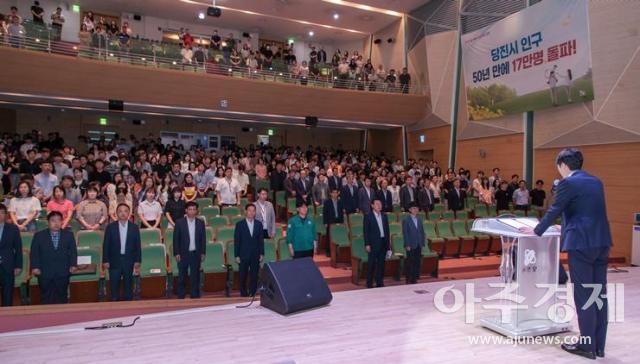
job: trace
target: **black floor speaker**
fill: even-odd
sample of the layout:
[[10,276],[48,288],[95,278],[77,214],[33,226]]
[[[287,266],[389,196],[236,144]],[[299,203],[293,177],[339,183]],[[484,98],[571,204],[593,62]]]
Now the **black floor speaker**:
[[261,305],[278,313],[285,315],[304,310],[329,304],[332,299],[332,295],[327,284],[311,257],[284,261],[266,263],[261,271],[260,283],[263,288],[260,298]]

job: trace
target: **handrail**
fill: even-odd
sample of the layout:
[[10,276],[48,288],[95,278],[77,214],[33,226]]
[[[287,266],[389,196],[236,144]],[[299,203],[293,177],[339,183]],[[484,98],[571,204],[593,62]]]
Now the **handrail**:
[[402,91],[398,85],[392,87],[383,82],[368,81],[359,76],[355,79],[340,77],[334,73],[333,68],[327,67],[323,75],[315,76],[311,74],[307,76],[302,76],[271,68],[267,70],[263,69],[250,69],[246,66],[235,66],[213,61],[207,59],[203,62],[199,62],[192,57],[192,62],[183,62],[182,57],[176,58],[160,56],[154,51],[149,54],[145,54],[132,52],[127,49],[114,49],[113,40],[103,36],[95,36],[92,42],[98,46],[78,45],[72,43],[53,40],[50,31],[45,40],[38,37],[8,35],[0,36],[0,45],[16,48],[64,55],[101,61],[121,63],[132,65],[200,73],[214,74],[240,78],[295,84],[312,87],[349,89],[370,92],[421,94],[425,94],[425,87],[414,82],[409,89]]

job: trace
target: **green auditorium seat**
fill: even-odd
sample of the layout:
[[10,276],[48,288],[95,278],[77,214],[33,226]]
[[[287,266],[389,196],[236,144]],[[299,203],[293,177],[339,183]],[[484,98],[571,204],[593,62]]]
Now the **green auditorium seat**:
[[[227,273],[227,266],[225,262],[224,249],[224,245],[219,242],[208,242],[206,246],[206,255],[201,267],[201,286],[204,291],[219,291],[227,288],[229,277]],[[173,274],[177,277],[177,272]]]
[[208,226],[205,228],[206,236],[206,242],[212,242],[214,241],[215,231],[213,227]]
[[245,217],[241,215],[235,215],[233,216],[229,216],[230,225],[233,227],[235,227],[236,223],[245,219]]
[[201,214],[205,216],[208,220],[216,216],[220,215],[220,210],[219,206],[209,206],[201,209]]
[[473,220],[467,220],[467,229],[471,235],[475,236],[476,240],[476,247],[474,253],[476,255],[485,255],[489,254],[489,250],[491,246],[492,237],[488,235],[476,232],[471,231],[472,226],[473,224]]
[[288,198],[286,204],[287,202],[287,213],[290,215],[294,215],[297,213],[296,206],[296,199],[294,198]]
[[230,225],[228,217],[219,215],[220,216],[214,216],[209,218],[208,221],[208,225],[215,230],[221,227],[228,226]]
[[451,226],[451,220],[443,220],[436,223],[436,225],[439,237],[443,238],[445,239],[443,253],[443,257],[458,257],[460,249],[460,239],[458,236],[454,235]]
[[274,262],[278,260],[277,257],[277,244],[276,240],[272,239],[265,239],[264,242],[264,251],[263,264],[269,262]]
[[331,264],[333,267],[337,267],[337,263],[342,262],[349,262],[350,260],[348,257],[347,250],[349,250],[351,243],[349,237],[349,230],[347,225],[343,224],[334,224],[330,226],[330,231],[329,235],[331,240],[330,243],[330,248]]
[[368,260],[368,255],[365,249],[364,239],[363,235],[353,238],[351,247],[352,249],[351,253],[352,277],[352,282],[357,285],[361,277],[364,273],[364,265]]
[[443,213],[435,211],[430,211],[428,215],[428,219],[432,221],[437,221],[441,219]]
[[160,229],[140,229],[140,233],[141,243],[142,246],[156,245],[160,245],[162,244],[161,233]]
[[102,248],[104,238],[102,231],[90,231],[82,230],[77,233],[77,246],[80,247],[92,248],[101,250]]
[[278,239],[278,260],[287,260],[292,259],[292,257],[290,253],[287,241],[287,239],[283,237],[283,238]]
[[286,196],[286,192],[284,191],[276,191],[275,194],[275,204],[277,208],[283,208],[287,206]]
[[82,246],[78,247],[77,254],[79,261],[88,262],[85,264],[95,264],[96,268],[93,273],[81,274],[74,274],[70,276],[69,297],[71,303],[82,303],[97,302],[100,295],[99,284],[99,280],[101,279],[102,247],[92,247]]
[[30,256],[29,252],[28,247],[23,247],[22,254],[23,268],[20,274],[14,277],[14,287],[19,289],[19,296],[21,305],[25,305],[29,303],[28,292],[27,279],[29,275],[30,271]]
[[235,227],[220,227],[216,232],[215,237],[215,241],[225,243],[229,242],[234,240],[234,235]]
[[438,235],[436,229],[436,222],[428,220],[423,222],[423,228],[425,232],[425,236],[429,243],[431,251],[435,252],[438,256],[442,256],[444,245],[445,240]]
[[46,219],[47,218],[38,218],[35,220],[36,226],[36,231],[38,231],[49,228],[48,227],[48,223]]
[[204,215],[204,210],[206,207],[210,207],[212,204],[212,199],[208,198],[199,198],[195,201],[197,204],[200,212]]
[[479,204],[474,207],[474,213],[476,218],[487,218],[489,215],[487,207],[485,204]]
[[349,214],[348,217],[349,224],[352,228],[355,224],[357,226],[361,226],[363,225],[364,215],[361,213],[351,213],[353,214]]
[[447,210],[442,213],[442,219],[445,220],[451,220],[455,219],[455,212],[451,210]]
[[20,234],[23,248],[28,249],[30,249],[32,240],[33,238],[33,233],[27,232],[21,232]]
[[390,223],[389,226],[389,232],[392,238],[395,235],[402,235],[402,227],[400,223],[394,222],[396,223]]
[[[140,288],[134,290],[134,294],[143,298],[151,298],[166,297],[168,293],[167,287],[168,283],[167,276],[167,269],[165,245],[148,245],[143,247],[141,251],[142,259],[140,270],[139,283],[135,285]],[[174,270],[172,264],[172,268],[177,277],[177,265]]]
[[222,208],[221,214],[224,216],[234,216],[241,215],[241,211],[240,207],[234,206],[226,206]]
[[475,235],[471,234],[467,231],[466,222],[465,220],[454,220],[452,223],[453,234],[460,238],[460,250],[458,254],[459,255],[473,256],[475,251],[475,246],[476,240]]
[[461,211],[456,211],[455,216],[456,219],[459,220],[467,220],[469,217],[468,211],[464,210],[459,210]]
[[445,211],[445,207],[444,204],[435,204],[434,207],[434,211],[439,212],[441,213]]
[[399,212],[401,213],[387,213],[387,217],[390,224],[395,223],[397,223],[401,221],[398,216],[402,214],[404,214],[404,212]]

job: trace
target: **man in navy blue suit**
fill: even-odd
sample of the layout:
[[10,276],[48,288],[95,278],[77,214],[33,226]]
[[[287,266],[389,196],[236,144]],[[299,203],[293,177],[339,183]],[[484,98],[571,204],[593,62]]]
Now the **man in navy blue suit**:
[[204,223],[200,218],[197,218],[198,212],[198,206],[195,202],[191,201],[186,204],[186,217],[177,220],[173,237],[173,253],[178,264],[179,273],[178,286],[178,297],[181,299],[185,298],[186,277],[189,275],[191,284],[191,298],[200,298],[200,268],[201,262],[205,259],[206,249],[206,231]]
[[[251,203],[246,205],[245,210],[245,219],[237,222],[235,226],[234,237],[234,249],[235,259],[239,266],[240,291],[242,297],[252,296],[256,294],[260,263],[263,259],[264,255],[264,236],[262,223],[255,219],[256,211],[256,206]],[[247,292],[247,275],[249,275],[249,289]]]
[[20,274],[23,266],[22,247],[22,242],[19,230],[17,226],[7,221],[7,208],[4,204],[0,204],[0,285],[1,289],[0,293],[2,298],[2,306],[11,306],[13,303],[13,296],[15,276]]
[[[553,204],[535,229],[522,229],[526,233],[534,233],[540,237],[562,214],[562,250],[568,251],[569,268],[570,276],[574,286],[574,298],[581,337],[589,337],[586,342],[575,345],[562,344],[562,349],[570,353],[593,359],[604,356],[604,352],[607,328],[607,319],[608,302],[606,294],[608,256],[612,242],[606,210],[603,184],[598,178],[581,170],[583,163],[583,155],[578,149],[569,148],[561,151],[556,160],[557,169],[563,178],[556,187],[557,191]],[[587,307],[585,305],[595,288],[598,295],[598,299]]]
[[409,204],[409,215],[404,217],[402,224],[402,229],[407,258],[407,263],[405,268],[406,284],[416,284],[420,276],[420,268],[422,257],[422,249],[424,246],[425,238],[425,234],[421,219],[418,215],[419,209],[417,204],[414,202]]
[[343,202],[344,208],[346,213],[349,214],[357,212],[358,206],[358,189],[357,185],[353,182],[353,178],[350,174],[347,178],[347,182],[342,187],[340,195],[341,199]]
[[384,287],[384,276],[385,258],[391,256],[391,251],[389,227],[388,219],[386,215],[382,210],[382,204],[380,200],[374,199],[372,203],[371,212],[364,216],[364,232],[365,248],[368,254],[367,271],[367,287],[372,289],[373,285],[374,273],[377,287]]
[[323,208],[323,224],[325,224],[326,228],[327,235],[326,240],[326,255],[330,257],[330,233],[331,225],[336,224],[344,224],[344,206],[342,200],[338,198],[339,194],[338,189],[332,189],[330,194],[330,198],[324,201]]
[[48,228],[37,232],[33,237],[31,245],[31,267],[33,276],[37,276],[41,292],[41,303],[46,304],[62,304],[68,302],[68,289],[71,275],[77,271],[77,248],[73,232],[68,229],[62,229],[62,213],[54,211],[47,216]]
[[[103,263],[105,268],[109,270],[109,275],[111,290],[111,300],[114,301],[122,300],[129,301],[133,300],[133,292],[132,287],[134,270],[139,270],[141,259],[141,241],[139,227],[129,221],[130,215],[130,207],[124,203],[120,203],[116,209],[117,221],[111,223],[106,227],[103,244]],[[123,296],[119,297],[121,278],[123,282]]]

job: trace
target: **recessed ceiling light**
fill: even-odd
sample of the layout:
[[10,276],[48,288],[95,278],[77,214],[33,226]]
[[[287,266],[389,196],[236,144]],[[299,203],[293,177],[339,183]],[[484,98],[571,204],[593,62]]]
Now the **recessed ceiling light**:
[[315,31],[309,31],[308,34],[310,37],[313,37],[315,33],[313,32]]
[[333,15],[333,19],[336,20],[338,20],[340,16],[339,15],[338,13],[334,13]]
[[205,18],[205,14],[204,12],[200,12],[198,13],[198,17],[200,20],[204,20]]

